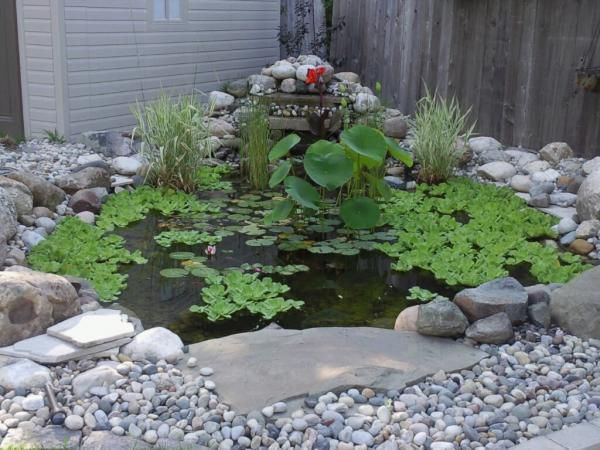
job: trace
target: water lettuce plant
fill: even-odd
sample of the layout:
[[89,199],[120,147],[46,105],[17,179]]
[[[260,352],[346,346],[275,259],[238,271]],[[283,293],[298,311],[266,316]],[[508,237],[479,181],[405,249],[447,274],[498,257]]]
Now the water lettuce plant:
[[202,305],[193,305],[189,311],[204,314],[210,322],[230,318],[236,313],[243,310],[259,315],[268,321],[280,313],[293,309],[298,309],[305,303],[295,300],[285,299],[282,295],[290,290],[289,286],[274,281],[270,278],[259,278],[259,273],[249,274],[236,271],[231,271],[221,276],[206,277],[207,287],[202,289]]
[[222,240],[222,237],[218,235],[214,235],[209,233],[192,230],[174,230],[170,231],[164,231],[153,238],[160,245],[167,248],[171,247],[174,244],[194,245],[203,244],[208,244],[212,246]]
[[409,294],[405,299],[412,301],[429,302],[439,296],[435,293],[423,288],[416,286],[409,289]]
[[133,263],[144,264],[146,260],[139,251],[131,252],[124,248],[125,240],[115,234],[106,235],[102,229],[84,223],[77,218],[64,218],[48,238],[33,248],[27,260],[33,269],[57,274],[77,276],[89,280],[101,299],[105,301],[114,301],[125,287],[127,276],[118,272],[119,265]]
[[279,165],[270,178],[269,185],[272,189],[282,183],[288,197],[276,205],[267,219],[269,223],[285,219],[298,208],[314,213],[322,212],[327,206],[325,200],[327,193],[337,192],[337,202],[340,207],[340,215],[346,226],[352,229],[366,229],[375,227],[379,223],[380,211],[376,198],[389,198],[390,190],[382,177],[385,166],[386,157],[390,156],[411,167],[412,157],[392,139],[387,138],[378,130],[361,125],[357,125],[348,130],[343,131],[339,143],[324,140],[320,140],[310,146],[304,155],[303,168],[307,176],[317,187],[305,179],[294,175],[292,162],[288,159],[282,160],[299,141],[299,137],[293,134],[285,137],[274,146],[269,155],[269,161],[280,161]]
[[231,181],[224,181],[222,178],[231,171],[230,166],[223,164],[215,167],[207,166],[201,166],[198,170],[196,175],[198,188],[202,190],[212,190],[231,191],[233,187]]
[[396,270],[405,272],[417,268],[429,271],[438,279],[450,285],[475,286],[496,278],[507,276],[516,268],[526,268],[533,277],[542,283],[565,282],[588,268],[578,256],[558,250],[540,241],[545,238],[556,238],[555,233],[551,229],[557,219],[530,208],[509,189],[479,184],[466,179],[453,179],[445,183],[433,186],[420,184],[415,192],[395,191],[384,209],[384,215],[396,235],[397,241],[377,244],[376,248],[397,260],[392,267]]

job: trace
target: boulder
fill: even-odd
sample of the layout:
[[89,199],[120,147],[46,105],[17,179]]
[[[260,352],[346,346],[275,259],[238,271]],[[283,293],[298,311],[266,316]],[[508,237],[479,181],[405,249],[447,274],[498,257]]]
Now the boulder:
[[209,131],[211,135],[216,137],[221,138],[227,135],[235,135],[235,128],[228,122],[226,120],[220,119],[211,118],[209,121]]
[[585,175],[587,176],[596,171],[600,171],[600,156],[598,156],[586,162],[582,165],[582,169]]
[[585,239],[598,236],[600,233],[600,220],[595,219],[593,220],[587,220],[580,223],[579,226],[576,226],[576,238],[581,239]]
[[46,239],[46,238],[36,231],[29,230],[25,230],[22,235],[21,239],[28,249],[30,249],[34,247]]
[[573,334],[585,339],[591,338],[600,339],[600,285],[600,267],[595,267],[584,272],[562,287],[555,290],[551,293],[551,300],[550,304],[552,321],[562,328]]
[[89,391],[93,387],[108,387],[122,377],[114,368],[107,365],[98,366],[77,375],[72,381],[73,392],[76,397],[81,397]]
[[528,295],[528,305],[531,306],[540,303],[550,304],[550,296],[551,290],[547,286],[542,284],[530,286],[525,288]]
[[574,239],[569,245],[569,250],[576,254],[584,256],[587,255],[595,249],[595,246],[591,243],[584,239]]
[[493,150],[487,150],[480,154],[479,155],[479,160],[480,164],[485,164],[493,162],[500,161],[508,162],[511,160],[510,156],[501,150],[497,150],[491,149]]
[[516,170],[514,166],[508,162],[500,161],[495,161],[497,162],[492,162],[479,167],[477,170],[477,174],[482,177],[488,179],[495,181],[502,181],[510,179],[516,174]]
[[576,205],[577,213],[581,221],[596,219],[600,219],[600,171],[595,171],[588,176],[582,183],[577,195],[578,195]]
[[270,76],[262,75],[251,75],[248,79],[248,83],[252,86],[257,85],[265,91],[271,89],[276,89],[277,85],[275,78]]
[[448,337],[457,337],[463,334],[468,325],[468,320],[459,308],[449,300],[441,298],[437,298],[432,301],[419,307],[416,326],[419,333],[424,335]]
[[9,193],[2,188],[0,188],[0,241],[5,242],[12,238],[15,234],[17,230],[17,211],[12,198]]
[[73,194],[80,190],[99,187],[110,189],[111,183],[110,173],[104,169],[96,167],[89,167],[77,172],[57,178],[57,185],[64,191],[69,194]]
[[[26,426],[9,429],[4,439],[0,448],[5,449],[29,449],[33,448],[38,449],[59,449],[70,450],[79,449],[82,432],[70,430],[58,425],[43,426],[45,427],[36,426],[32,427]],[[136,448],[144,448],[139,446]],[[111,449],[114,447],[106,447]]]
[[531,178],[534,183],[553,183],[559,178],[560,174],[559,172],[553,169],[548,169],[548,170],[532,172]]
[[401,116],[393,117],[385,120],[383,126],[383,131],[386,136],[398,139],[403,139],[407,136],[408,130],[408,124],[406,120]]
[[355,102],[353,106],[355,111],[358,113],[364,114],[364,113],[376,111],[381,108],[381,103],[378,97],[374,95],[366,93],[359,93],[356,97]]
[[0,188],[4,189],[12,199],[16,209],[17,215],[19,217],[32,214],[33,204],[33,196],[29,188],[25,184],[7,177],[0,176]]
[[289,79],[285,79],[281,82],[280,89],[281,91],[285,93],[295,93],[296,91],[296,82],[298,81],[293,78],[287,78]]
[[549,304],[541,302],[532,305],[528,307],[528,313],[529,321],[533,324],[539,327],[545,328],[549,328],[551,323],[551,316]]
[[222,110],[227,108],[232,105],[235,101],[235,97],[231,95],[224,92],[218,91],[211,91],[208,97],[208,101],[211,106],[216,110]]
[[334,78],[339,81],[343,82],[347,82],[360,84],[361,80],[359,75],[353,72],[339,72],[334,74]]
[[537,160],[533,160],[533,161],[526,163],[523,167],[523,171],[528,174],[532,174],[536,172],[545,171],[549,169],[550,169],[550,165],[547,161]]
[[[557,229],[558,233],[562,235],[576,230],[579,228],[578,224],[570,217],[566,217],[562,219],[561,219],[559,223],[557,225]],[[590,236],[586,236],[584,237],[588,237]],[[600,221],[599,224],[600,226]],[[577,236],[580,237],[582,236]]]
[[177,335],[166,329],[161,327],[157,327],[146,330],[138,335],[128,344],[122,347],[121,352],[135,360],[147,360],[155,362],[159,360],[175,361],[183,356],[183,343]]
[[117,131],[92,131],[82,133],[80,139],[86,146],[108,157],[123,156],[128,156],[135,152],[136,142],[132,140],[130,136],[125,133]]
[[76,217],[83,222],[92,225],[96,222],[96,217],[94,213],[89,211],[83,211],[81,212],[76,214],[75,217]]
[[550,195],[550,204],[559,206],[564,207],[569,207],[575,205],[577,199],[577,195],[565,192],[557,192]]
[[37,176],[27,172],[14,172],[7,175],[7,177],[20,182],[27,186],[32,194],[33,198],[33,206],[35,207],[39,206],[46,207],[53,211],[57,209],[55,208],[64,201],[66,196],[63,190],[51,183]]
[[296,71],[296,78],[301,81],[304,82],[306,81],[308,75],[308,71],[311,69],[316,69],[315,65],[311,65],[305,64],[299,66]]
[[227,93],[237,98],[241,98],[248,95],[248,80],[244,78],[245,79],[236,80],[228,83],[226,89]]
[[514,175],[511,179],[510,186],[516,191],[525,193],[529,192],[532,186],[532,182],[529,176],[525,175]]
[[540,150],[539,154],[541,159],[550,163],[550,165],[554,167],[558,166],[560,162],[564,159],[573,157],[574,153],[570,146],[566,143],[562,142],[555,142],[546,145]]
[[412,306],[405,309],[399,314],[395,322],[394,329],[396,331],[417,331],[417,321],[419,309],[420,305],[415,305],[417,306]]
[[523,286],[515,279],[511,277],[507,277],[490,281],[483,284],[476,288],[465,289],[461,291],[455,296],[454,301],[461,309],[470,321],[474,321],[485,318],[498,313],[503,312],[507,313],[513,323],[518,323],[526,321],[527,317],[528,295]]
[[112,163],[112,167],[115,172],[119,174],[128,176],[131,175],[135,175],[142,164],[142,162],[135,158],[131,157],[122,156],[113,159]]
[[102,206],[101,200],[93,189],[82,189],[84,190],[77,191],[71,198],[69,202],[69,207],[72,208],[75,213],[79,213],[85,211],[90,211],[96,214],[99,213]]
[[30,390],[34,388],[43,388],[45,384],[51,381],[50,370],[28,359],[17,359],[9,358],[8,360],[0,361],[0,386],[8,390],[21,389]]
[[315,55],[300,55],[297,60],[297,63],[301,65],[303,64],[306,65],[318,66],[323,64],[323,60],[319,57]]
[[24,339],[44,333],[49,326],[80,313],[80,309],[77,292],[71,284],[64,278],[56,275],[32,271],[25,271],[11,272],[5,271],[0,273],[0,346],[7,346]]
[[510,340],[514,335],[513,329],[510,317],[504,311],[476,321],[466,329],[465,334],[467,337],[483,344],[503,344]]
[[540,195],[547,194],[551,194],[555,189],[554,183],[550,182],[539,182],[541,183],[536,183],[531,186],[529,192],[532,197],[536,197]]
[[296,68],[290,63],[286,61],[281,61],[272,66],[272,70],[271,72],[273,77],[278,80],[282,80],[292,78],[294,78],[296,74]]
[[495,139],[491,137],[476,137],[469,139],[468,144],[471,149],[474,153],[479,154],[491,150],[502,150],[503,147],[501,143]]

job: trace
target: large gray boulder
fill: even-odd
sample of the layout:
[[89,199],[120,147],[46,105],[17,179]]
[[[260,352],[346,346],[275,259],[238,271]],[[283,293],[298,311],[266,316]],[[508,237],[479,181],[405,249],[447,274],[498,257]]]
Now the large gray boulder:
[[0,241],[5,242],[14,236],[17,230],[17,211],[11,196],[2,188],[0,188]]
[[427,304],[421,305],[419,308],[417,320],[417,331],[421,334],[433,336],[448,337],[457,337],[463,334],[468,325],[468,320],[459,308],[449,300],[441,298],[437,298]]
[[501,312],[477,321],[467,328],[465,333],[467,337],[480,343],[491,344],[503,344],[512,338],[514,334],[512,324],[510,318],[505,312]]
[[183,356],[183,343],[177,335],[166,329],[161,327],[157,327],[146,330],[138,335],[128,344],[122,347],[121,352],[136,361],[147,360],[155,362],[161,359],[174,362]]
[[27,186],[33,195],[33,207],[42,206],[54,211],[56,207],[64,201],[66,196],[64,191],[50,182],[28,172],[14,172],[7,175],[7,177],[20,182]]
[[600,339],[600,267],[595,267],[583,273],[568,283],[552,292],[550,305],[552,321],[569,332],[585,339],[590,338]]
[[511,277],[506,277],[487,282],[476,288],[466,289],[460,292],[455,296],[454,301],[461,309],[471,322],[488,317],[501,312],[506,312],[513,323],[519,323],[527,320],[528,294],[524,287],[515,279]]
[[558,166],[561,161],[565,159],[573,157],[574,153],[570,146],[566,143],[562,142],[556,142],[545,145],[540,151],[539,154],[541,159],[550,163],[554,167]]
[[595,171],[590,174],[583,182],[577,194],[577,198],[576,207],[578,216],[580,221],[596,219],[600,219],[600,171]]
[[74,378],[72,382],[73,392],[76,396],[81,397],[89,391],[93,387],[108,387],[122,377],[114,368],[106,365],[102,366],[98,366],[81,373]]
[[76,289],[64,278],[56,275],[32,271],[5,271],[0,273],[0,346],[7,346],[24,339],[44,333],[49,326],[80,313],[80,306]]
[[85,189],[95,188],[99,187],[109,189],[111,185],[110,173],[103,168],[95,167],[89,167],[79,171],[61,177],[56,180],[57,185],[64,191],[69,194],[73,194],[80,190]]
[[9,195],[12,198],[18,217],[26,215],[31,215],[33,207],[33,196],[29,188],[25,184],[7,177],[0,176],[0,188],[4,189]]
[[49,369],[34,362],[28,359],[19,359],[9,358],[0,360],[0,386],[8,390],[21,389],[43,388],[45,384],[51,381],[50,373]]

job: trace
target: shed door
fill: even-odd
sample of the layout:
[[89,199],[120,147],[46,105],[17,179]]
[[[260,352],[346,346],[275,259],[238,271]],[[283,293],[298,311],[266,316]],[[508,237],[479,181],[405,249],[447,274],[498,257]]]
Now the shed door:
[[21,93],[19,59],[16,7],[16,0],[0,0],[2,4],[0,8],[0,134],[7,134],[14,138],[24,137]]

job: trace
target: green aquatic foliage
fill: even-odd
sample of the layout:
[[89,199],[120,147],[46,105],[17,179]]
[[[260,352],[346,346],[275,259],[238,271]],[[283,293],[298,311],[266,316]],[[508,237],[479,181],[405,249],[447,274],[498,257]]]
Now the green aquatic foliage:
[[289,276],[300,272],[304,272],[309,271],[309,267],[305,265],[287,265],[281,266],[263,265],[259,263],[253,264],[245,263],[240,266],[240,270],[247,272],[255,272],[265,274],[276,274],[280,275]]
[[124,248],[125,240],[117,235],[105,234],[103,230],[97,227],[83,223],[78,218],[66,218],[58,224],[55,231],[45,240],[33,248],[28,260],[33,269],[62,275],[69,275],[81,277],[89,280],[101,299],[105,301],[114,301],[125,287],[127,276],[118,272],[119,265],[134,263],[142,264],[146,262],[139,251],[131,252]]
[[558,220],[534,209],[530,208],[509,189],[479,184],[466,179],[453,179],[446,183],[435,186],[419,185],[416,192],[396,191],[383,209],[385,219],[393,228],[397,241],[377,244],[376,248],[398,260],[392,267],[399,271],[409,271],[415,268],[428,270],[437,278],[451,285],[476,286],[493,279],[506,276],[516,267],[526,268],[540,283],[565,282],[588,268],[577,256],[559,251],[540,242],[544,238],[556,238],[551,228]]
[[171,247],[173,244],[196,245],[203,244],[214,245],[222,240],[221,236],[214,234],[192,230],[173,230],[162,232],[153,238],[160,245],[167,248]]
[[438,294],[435,293],[423,288],[416,286],[409,289],[409,294],[406,298],[407,300],[424,302],[428,302],[438,297]]
[[285,299],[282,295],[290,290],[289,286],[274,281],[270,278],[260,278],[258,273],[250,274],[234,271],[230,271],[222,276],[214,276],[206,279],[208,286],[202,289],[202,305],[191,306],[190,311],[205,315],[212,322],[230,318],[235,314],[243,310],[259,315],[268,320],[280,313],[292,309],[298,309],[305,303],[295,300]]
[[201,166],[196,173],[197,183],[198,189],[208,191],[218,190],[221,191],[230,191],[234,188],[230,181],[223,181],[223,176],[230,173],[231,168],[227,165],[214,166],[216,167],[206,166]]
[[241,108],[239,117],[240,123],[240,135],[242,143],[241,150],[241,164],[242,174],[246,176],[253,189],[264,189],[267,185],[269,178],[268,156],[271,148],[270,131],[270,126],[268,114],[268,108],[266,104],[263,100],[257,98]]

